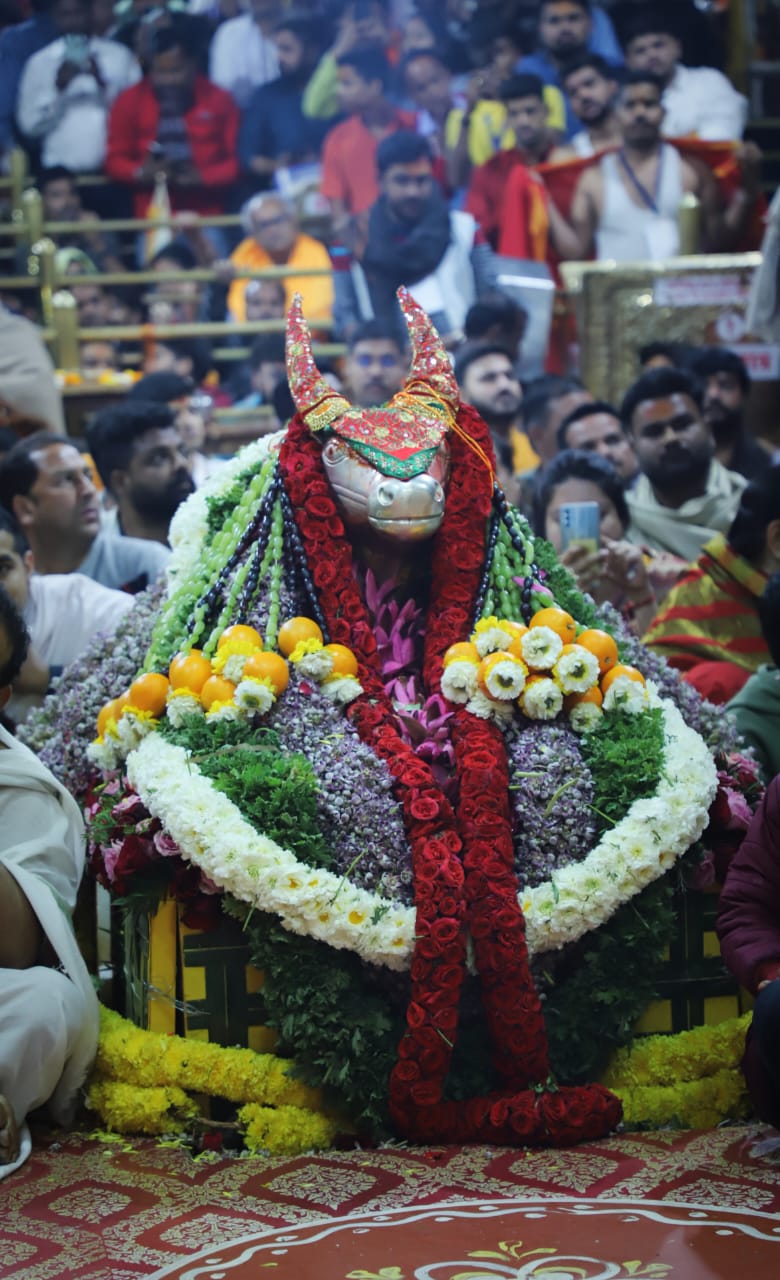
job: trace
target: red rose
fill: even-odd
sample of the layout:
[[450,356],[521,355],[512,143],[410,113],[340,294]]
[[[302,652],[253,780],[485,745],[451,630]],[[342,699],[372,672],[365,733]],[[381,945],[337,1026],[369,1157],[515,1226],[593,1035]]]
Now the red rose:
[[331,497],[322,496],[309,490],[307,495],[306,506],[307,511],[314,517],[324,520],[329,520],[337,514],[337,508],[335,503]]
[[441,1083],[435,1082],[427,1082],[421,1081],[411,1086],[410,1094],[413,1101],[416,1105],[424,1107],[434,1106],[441,1102],[442,1094],[442,1087]]
[[418,1064],[411,1059],[405,1059],[398,1062],[395,1066],[392,1072],[394,1079],[409,1085],[420,1077],[420,1072]]
[[464,976],[464,971],[461,965],[454,964],[442,964],[437,966],[432,976],[432,981],[436,988],[450,992],[459,989]]

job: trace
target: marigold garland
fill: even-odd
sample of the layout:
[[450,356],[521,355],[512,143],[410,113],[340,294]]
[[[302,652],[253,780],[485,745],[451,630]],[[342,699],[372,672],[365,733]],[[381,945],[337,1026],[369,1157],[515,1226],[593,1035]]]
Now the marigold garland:
[[340,1128],[333,1119],[300,1107],[286,1106],[274,1108],[253,1104],[247,1104],[239,1110],[237,1118],[244,1134],[245,1145],[251,1152],[268,1151],[275,1155],[293,1156],[306,1151],[327,1149],[332,1143]]
[[101,1029],[95,1068],[102,1077],[141,1087],[168,1086],[225,1098],[231,1102],[294,1106],[315,1109],[320,1105],[319,1093],[290,1077],[293,1062],[243,1048],[231,1048],[176,1036],[165,1036],[141,1029],[111,1010],[101,1007]]
[[616,1053],[603,1080],[622,1100],[627,1128],[645,1127],[656,1128],[673,1124],[687,1128],[712,1128],[725,1120],[743,1118],[750,1109],[745,1081],[739,1066],[752,1013],[714,1025],[706,1025],[673,1035],[656,1035],[643,1038]]
[[141,1087],[125,1082],[94,1077],[89,1085],[86,1097],[87,1108],[96,1111],[109,1130],[124,1134],[161,1135],[180,1131],[199,1114],[199,1107],[182,1089],[174,1086],[159,1086]]

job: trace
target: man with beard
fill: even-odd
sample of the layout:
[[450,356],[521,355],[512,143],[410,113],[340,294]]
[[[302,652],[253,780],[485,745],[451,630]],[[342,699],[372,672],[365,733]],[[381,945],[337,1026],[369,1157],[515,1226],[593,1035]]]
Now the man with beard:
[[499,96],[505,107],[507,127],[511,130],[515,145],[499,151],[473,171],[463,207],[475,217],[490,245],[497,249],[501,231],[507,186],[510,176],[519,166],[532,167],[540,164],[562,162],[575,156],[571,147],[558,145],[558,135],[550,128],[543,83],[539,77],[531,74],[518,74],[510,77],[500,88]]
[[748,103],[721,71],[709,66],[688,67],[681,64],[682,46],[678,33],[681,24],[659,10],[659,6],[652,6],[637,16],[631,24],[625,44],[626,62],[630,69],[655,74],[663,84],[664,132],[669,137],[695,136],[710,141],[736,140],[741,139],[747,116]]
[[384,405],[402,388],[408,372],[409,356],[408,350],[395,330],[388,330],[379,321],[366,321],[351,337],[344,369],[346,388],[350,401],[362,409]]
[[679,210],[684,194],[696,195],[701,205],[701,250],[707,252],[725,251],[736,244],[744,232],[760,192],[759,169],[752,151],[745,153],[742,160],[743,183],[724,209],[716,182],[708,170],[692,165],[676,148],[662,141],[663,106],[661,82],[649,72],[628,72],[617,95],[616,116],[625,141],[619,151],[606,153],[599,161],[586,169],[577,185],[571,206],[571,226],[549,201],[551,238],[560,257],[578,260],[594,256],[619,262],[647,260],[659,261],[676,255],[680,251]]
[[617,472],[626,487],[630,487],[635,481],[639,472],[637,458],[623,427],[618,410],[604,400],[581,404],[566,415],[558,428],[557,437],[558,451],[575,450],[598,454],[609,462]]
[[427,140],[412,132],[400,131],[384,139],[377,150],[380,196],[369,212],[367,244],[359,262],[363,272],[354,271],[349,278],[340,273],[339,281],[349,281],[354,293],[352,311],[370,319],[370,312],[389,329],[401,331],[401,319],[396,296],[397,287],[405,284],[418,303],[425,308],[448,346],[460,341],[467,311],[477,296],[495,285],[495,265],[492,251],[486,243],[473,216],[461,211],[451,212],[435,184],[431,149]]
[[110,407],[95,414],[87,429],[87,437],[93,459],[106,489],[116,501],[116,532],[136,538],[167,544],[170,521],[180,505],[194,490],[183,442],[175,423],[175,414],[168,406],[151,402],[136,401]]
[[644,373],[627,391],[620,414],[642,470],[635,486],[626,493],[631,517],[627,538],[655,551],[666,551],[690,562],[698,557],[704,544],[717,533],[727,533],[736,514],[746,478],[726,469],[715,457],[715,444],[709,424],[703,419],[701,390],[691,377],[680,370],[661,368]]
[[[609,19],[603,11],[592,6],[589,0],[541,0],[537,32],[538,48],[536,52],[521,59],[517,67],[518,72],[536,75],[546,84],[563,88],[561,76],[564,67],[574,59],[589,53],[597,53],[616,66],[622,65],[623,57]],[[566,136],[570,137],[579,129],[579,123],[568,101],[566,107]]]
[[596,54],[586,54],[566,64],[562,72],[562,84],[571,108],[582,128],[570,138],[570,145],[579,156],[589,157],[609,148],[620,146],[623,140],[622,133],[615,110],[615,101],[619,83],[614,68],[603,58]]
[[278,169],[306,162],[317,162],[323,139],[332,121],[316,119],[304,115],[302,104],[303,92],[315,68],[321,49],[316,28],[311,20],[291,15],[279,20],[273,30],[273,38],[279,65],[279,76],[256,89],[245,108],[239,139],[239,155],[245,172],[270,181]]
[[750,390],[750,377],[744,362],[735,352],[719,347],[698,349],[691,362],[690,369],[703,385],[703,417],[712,430],[715,441],[717,459],[725,466],[751,479],[761,474],[766,468],[770,459],[768,451],[746,430],[743,419],[745,406]]
[[36,574],[68,574],[77,572],[107,587],[137,593],[154,581],[166,566],[170,552],[158,543],[134,537],[121,537],[101,526],[100,504],[89,461],[66,436],[40,431],[17,442],[0,462],[0,504],[16,518],[33,554]]
[[467,343],[459,349],[455,362],[455,374],[463,398],[477,410],[490,429],[497,460],[497,477],[512,501],[516,495],[516,477],[535,468],[539,460],[520,424],[520,408],[523,396],[522,389],[514,368],[512,354],[504,344],[487,341]]

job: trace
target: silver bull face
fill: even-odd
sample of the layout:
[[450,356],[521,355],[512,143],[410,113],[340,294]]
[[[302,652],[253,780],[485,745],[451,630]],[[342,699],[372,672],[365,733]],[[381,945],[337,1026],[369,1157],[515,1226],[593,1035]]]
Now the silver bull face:
[[417,542],[432,537],[438,529],[444,514],[449,467],[449,447],[446,441],[441,444],[427,471],[407,480],[386,476],[371,466],[339,439],[331,438],[323,448],[323,461],[328,478],[348,524],[357,528],[367,528],[388,539],[399,542]]

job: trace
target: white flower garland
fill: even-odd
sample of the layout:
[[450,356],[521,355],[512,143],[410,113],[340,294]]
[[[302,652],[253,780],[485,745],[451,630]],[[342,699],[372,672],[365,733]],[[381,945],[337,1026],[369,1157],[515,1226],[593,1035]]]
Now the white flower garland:
[[285,433],[279,432],[252,441],[221,467],[178,508],[171,522],[169,536],[172,552],[167,568],[170,595],[182,577],[191,570],[193,562],[206,537],[208,514],[208,501],[227,493],[238,477],[249,469],[260,470],[273,446],[278,448]]
[[[186,751],[153,732],[127,759],[128,778],[148,809],[157,816],[183,853],[221,888],[256,908],[278,915],[286,929],[320,939],[335,948],[353,950],[371,963],[401,970],[410,966],[414,948],[415,909],[362,890],[329,871],[310,868],[272,840],[256,832],[233,803],[199,772]],[[526,920],[528,946],[531,954],[558,949],[602,925],[623,904],[663,874],[702,835],[717,788],[717,773],[711,754],[700,736],[686,725],[677,709],[648,683],[651,706],[662,708],[666,751],[662,777],[655,796],[634,802],[625,817],[603,836],[584,861],[562,868],[551,881],[518,895]]]

